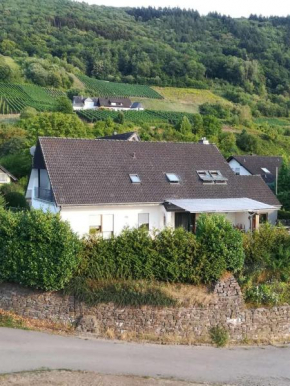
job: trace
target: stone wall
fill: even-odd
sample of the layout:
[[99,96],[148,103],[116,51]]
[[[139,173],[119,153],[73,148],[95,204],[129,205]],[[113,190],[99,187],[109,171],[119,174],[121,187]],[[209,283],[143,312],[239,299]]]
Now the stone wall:
[[211,303],[203,307],[175,308],[158,308],[146,306],[138,308],[128,307],[120,308],[110,304],[102,304],[95,307],[89,307],[85,304],[77,301],[74,297],[55,292],[49,293],[27,289],[17,285],[5,284],[0,284],[0,308],[12,311],[22,316],[30,318],[47,319],[51,321],[67,323],[76,323],[81,332],[93,332],[102,335],[109,331],[115,336],[127,335],[148,336],[160,338],[172,336],[185,341],[198,342],[205,342],[209,340],[209,330],[215,326],[222,326],[228,330],[232,342],[240,342],[248,340],[269,341],[290,341],[290,306],[277,307],[271,308],[249,309],[245,308],[239,285],[232,276],[216,284],[214,291],[214,295]]

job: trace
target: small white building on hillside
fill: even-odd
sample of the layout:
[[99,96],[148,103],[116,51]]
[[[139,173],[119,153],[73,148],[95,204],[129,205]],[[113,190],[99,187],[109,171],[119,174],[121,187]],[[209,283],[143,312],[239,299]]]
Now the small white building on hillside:
[[8,184],[12,182],[16,182],[17,180],[18,179],[14,176],[6,169],[2,166],[0,164],[0,186],[4,184]]
[[41,137],[37,144],[33,161],[33,166],[27,190],[27,195],[33,208],[60,213],[61,217],[69,222],[73,230],[81,236],[98,233],[106,237],[117,235],[126,227],[143,227],[151,231],[168,227],[182,227],[194,233],[198,216],[202,213],[221,213],[231,221],[233,226],[246,231],[258,227],[260,222],[267,220],[275,224],[278,209],[282,206],[260,176],[243,176],[235,174],[215,145],[209,144],[205,141],[201,143],[180,143],[150,142],[103,139],[70,139]]

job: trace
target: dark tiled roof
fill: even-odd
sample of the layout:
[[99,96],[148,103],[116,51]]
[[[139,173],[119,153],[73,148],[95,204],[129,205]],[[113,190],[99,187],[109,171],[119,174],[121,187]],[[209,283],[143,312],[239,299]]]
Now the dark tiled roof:
[[[98,103],[99,106],[101,107],[121,107],[130,108],[132,103],[130,99],[128,98],[99,98]],[[112,105],[112,103],[116,103],[116,106],[114,105]]]
[[[179,198],[223,198],[248,197],[272,205],[279,205],[278,201],[272,192],[259,176],[236,176],[215,145],[208,145],[192,143],[141,142],[51,138],[44,137],[39,139],[37,147],[41,147],[56,200],[58,205],[90,205],[110,203],[161,203],[168,199]],[[203,185],[196,172],[198,170],[219,170],[228,180],[227,185]],[[167,180],[165,173],[176,173],[180,178],[180,184],[170,184]],[[129,174],[139,174],[142,184],[134,184],[130,182]]]
[[[231,156],[227,161],[234,159],[238,162],[253,175],[261,175],[265,182],[270,183],[275,182],[276,172],[276,167],[281,168],[283,161],[282,157],[274,156],[268,156],[246,155],[242,155],[240,156]],[[270,174],[263,171],[262,168],[267,168],[270,172]]]
[[143,108],[143,107],[142,103],[138,102],[133,102],[133,104],[131,106],[132,110],[134,108]]
[[139,141],[139,137],[137,133],[135,132],[128,132],[126,133],[116,134],[109,136],[100,137],[97,139],[102,139],[119,140],[123,140],[127,141],[131,139],[133,136],[137,136],[137,137]]
[[7,169],[0,165],[0,170],[9,176],[13,181],[17,181],[17,178],[8,171]]

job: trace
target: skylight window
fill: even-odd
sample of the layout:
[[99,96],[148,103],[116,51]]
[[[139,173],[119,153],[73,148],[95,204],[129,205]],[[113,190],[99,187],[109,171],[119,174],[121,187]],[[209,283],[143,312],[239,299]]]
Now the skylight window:
[[271,172],[266,168],[261,168],[263,172],[267,174],[271,174]]
[[141,180],[138,174],[130,174],[129,176],[132,183],[136,184],[141,183]]
[[204,170],[198,170],[197,173],[201,180],[205,183],[213,183],[213,179],[209,172],[210,171]]
[[213,183],[220,184],[226,184],[227,182],[227,178],[225,178],[219,170],[198,170],[197,173],[202,181],[207,184],[215,184]]
[[166,173],[166,176],[169,182],[172,183],[179,183],[180,181],[179,177],[176,174],[172,173]]

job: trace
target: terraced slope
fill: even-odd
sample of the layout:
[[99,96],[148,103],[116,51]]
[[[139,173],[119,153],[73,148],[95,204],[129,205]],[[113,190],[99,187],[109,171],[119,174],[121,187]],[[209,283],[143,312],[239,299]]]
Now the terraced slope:
[[0,114],[12,114],[21,112],[25,107],[29,106],[34,108],[39,111],[52,111],[56,109],[57,105],[57,99],[61,96],[66,95],[61,91],[52,89],[44,88],[34,85],[27,85],[7,83],[0,83]]
[[83,75],[78,75],[78,77],[84,84],[88,90],[92,92],[95,96],[102,97],[134,97],[156,99],[161,99],[163,98],[159,93],[148,86],[144,85],[134,84],[121,83],[111,82],[99,80]]

